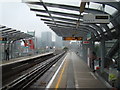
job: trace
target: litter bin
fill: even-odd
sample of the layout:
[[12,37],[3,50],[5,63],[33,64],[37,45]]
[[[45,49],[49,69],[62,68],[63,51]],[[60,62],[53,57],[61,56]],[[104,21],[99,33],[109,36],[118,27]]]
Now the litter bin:
[[115,68],[109,68],[109,73],[108,80],[111,84],[114,88],[115,87],[115,83],[116,83],[118,77],[118,73],[119,73],[117,69]]

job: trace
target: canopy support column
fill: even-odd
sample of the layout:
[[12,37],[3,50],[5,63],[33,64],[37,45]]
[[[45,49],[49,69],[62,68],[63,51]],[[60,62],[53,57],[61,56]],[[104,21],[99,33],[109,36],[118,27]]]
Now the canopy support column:
[[100,48],[101,54],[101,71],[102,73],[104,69],[105,57],[105,40],[103,38],[101,41],[101,50]]
[[118,63],[118,69],[120,72],[120,34],[118,39],[119,41],[119,46],[118,50],[119,48],[118,53],[118,58],[119,56]]

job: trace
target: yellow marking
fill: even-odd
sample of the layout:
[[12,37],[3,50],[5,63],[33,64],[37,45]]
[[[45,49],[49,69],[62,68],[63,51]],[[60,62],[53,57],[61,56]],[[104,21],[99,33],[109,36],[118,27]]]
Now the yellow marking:
[[55,90],[57,90],[58,87],[59,89],[59,85],[61,81],[63,74],[64,71],[67,63],[66,64],[66,60],[65,63],[61,71],[60,76],[58,79],[58,81],[55,87]]

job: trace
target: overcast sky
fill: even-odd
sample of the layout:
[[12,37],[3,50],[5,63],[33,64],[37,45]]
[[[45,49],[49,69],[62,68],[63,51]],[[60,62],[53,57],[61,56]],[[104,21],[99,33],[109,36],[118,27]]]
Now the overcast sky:
[[[0,0],[0,25],[5,25],[5,26],[13,28],[19,30],[26,32],[29,31],[34,31],[35,29],[36,33],[36,36],[39,37],[40,37],[41,34],[40,33],[44,31],[49,31],[53,32],[54,31],[50,30],[48,26],[45,25],[47,24],[42,23],[44,22],[40,20],[40,17],[37,17],[35,13],[35,12],[30,11],[30,8],[26,5],[28,4],[22,3],[21,2],[22,0],[4,0]],[[59,3],[63,4],[61,3],[66,3],[71,5],[80,6],[80,0],[44,0],[42,1],[49,2],[47,1],[52,2]],[[113,11],[115,10],[111,10],[113,9],[109,7],[106,7],[106,10],[112,13],[112,11]],[[99,6],[96,6],[96,10],[98,7]],[[95,5],[92,6],[95,8]],[[25,1],[27,0],[23,0],[24,1]],[[54,33],[53,36],[54,38]]]
[[[15,0],[2,0],[5,2],[3,2],[0,0],[0,25],[5,25],[5,26],[13,28],[17,30],[20,30],[24,32],[30,31],[34,31],[35,29],[36,33],[36,36],[39,37],[40,37],[40,33],[44,31],[50,31],[52,32],[52,30],[50,30],[48,26],[45,26],[47,25],[43,23],[43,20],[42,22],[38,16],[37,18],[35,12],[30,11],[30,9],[27,5],[27,4],[19,2],[22,0],[18,0],[17,3]],[[10,1],[14,1],[12,2],[10,2]],[[8,1],[9,1],[8,3],[7,1]]]
[[[45,25],[47,24],[42,23],[44,22],[40,20],[40,17],[36,17],[36,16],[35,12],[30,11],[30,8],[26,5],[28,4],[22,3],[21,4],[22,0],[5,0],[0,0],[0,25],[5,25],[5,26],[13,28],[19,30],[26,32],[29,31],[34,31],[35,29],[36,33],[36,36],[39,37],[40,37],[40,33],[44,31],[51,31],[53,34],[53,38],[55,35],[52,30],[50,30],[48,26]],[[68,2],[72,4],[77,4],[79,7],[79,3],[77,3],[81,0],[75,0],[77,1],[71,0],[73,1],[65,0],[67,1],[63,0],[58,0],[60,1],[54,0],[50,0],[49,2],[65,3],[65,2],[67,3]],[[47,0],[42,0],[45,1],[49,1]],[[23,1],[27,1],[25,0],[23,0]],[[38,0],[34,0],[36,1]]]

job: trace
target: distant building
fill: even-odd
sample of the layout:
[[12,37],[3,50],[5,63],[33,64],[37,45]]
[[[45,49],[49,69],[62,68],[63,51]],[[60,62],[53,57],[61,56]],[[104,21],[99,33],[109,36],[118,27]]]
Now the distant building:
[[36,37],[36,44],[37,48],[41,48],[42,47],[41,43],[42,45],[41,41],[42,41],[40,37]]
[[65,47],[69,47],[70,43],[70,41],[63,41],[63,46]]
[[62,37],[61,37],[57,35],[56,34],[55,43],[55,47],[58,48],[62,48],[63,46],[63,42]]
[[42,44],[42,47],[48,47],[46,48],[52,47],[52,33],[50,32],[42,32],[41,34],[41,38],[42,42],[41,40]]
[[55,45],[55,41],[52,41],[52,47],[56,46]]

